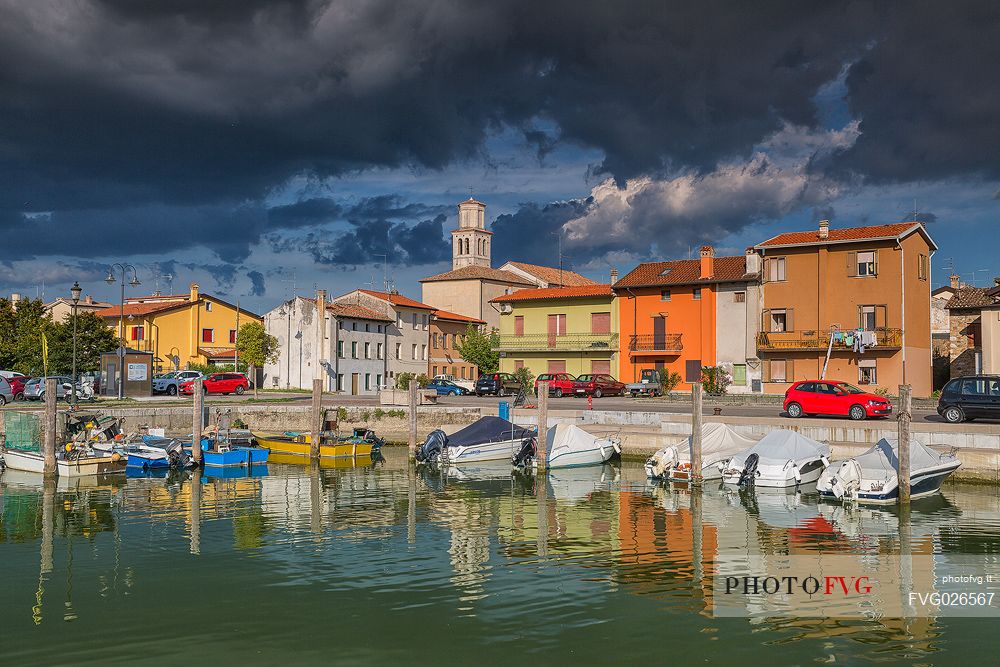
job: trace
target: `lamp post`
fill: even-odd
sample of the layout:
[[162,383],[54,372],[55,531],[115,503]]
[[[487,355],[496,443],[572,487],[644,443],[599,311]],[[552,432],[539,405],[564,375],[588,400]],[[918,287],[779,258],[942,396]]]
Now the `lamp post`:
[[286,389],[290,389],[290,365],[291,315],[292,305],[293,301],[290,301],[286,310],[284,303],[279,311],[279,315],[285,315],[287,324],[286,341]]
[[127,271],[131,271],[132,279],[128,284],[133,287],[137,287],[141,284],[137,277],[137,273],[135,267],[130,264],[115,263],[110,267],[108,275],[106,278],[106,284],[113,285],[117,280],[115,274],[115,269],[120,270],[120,284],[121,288],[120,297],[120,311],[119,334],[120,338],[119,355],[118,382],[118,397],[120,401],[123,397],[124,381],[125,377],[124,372],[125,341],[124,326],[124,302]]
[[71,400],[74,407],[77,405],[77,308],[82,291],[77,280],[70,290],[72,301],[73,335],[72,372],[71,390],[72,394]]

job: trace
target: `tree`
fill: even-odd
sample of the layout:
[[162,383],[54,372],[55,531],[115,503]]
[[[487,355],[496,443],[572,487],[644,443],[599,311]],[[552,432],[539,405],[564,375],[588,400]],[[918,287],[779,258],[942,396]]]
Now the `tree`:
[[499,334],[495,328],[489,334],[485,334],[472,325],[469,325],[461,343],[455,347],[464,360],[477,366],[481,374],[496,372],[499,368],[499,352],[495,349],[499,347]]
[[[116,330],[112,330],[102,318],[91,312],[77,313],[76,317],[77,349],[76,360],[77,373],[92,373],[100,370],[100,362],[102,353],[115,351],[119,344]],[[73,348],[73,316],[69,315],[61,322],[50,324],[46,330],[49,348],[49,365],[50,373],[68,374],[72,372]]]
[[533,393],[534,381],[535,376],[527,366],[523,366],[515,370],[513,374],[525,392],[529,393]]
[[0,368],[5,370],[13,368],[16,362],[16,347],[15,343],[16,339],[16,316],[13,305],[9,299],[4,298],[0,298]]
[[42,351],[42,333],[51,330],[52,322],[49,314],[45,310],[43,302],[39,299],[31,300],[26,299],[18,302],[15,313],[14,340],[14,361],[12,370],[31,375],[41,375],[44,367]]
[[252,321],[242,325],[237,334],[236,346],[238,355],[251,368],[251,375],[254,379],[254,396],[258,396],[258,383],[256,379],[256,369],[268,363],[277,362],[279,354],[278,341],[276,337],[268,333],[261,322]]

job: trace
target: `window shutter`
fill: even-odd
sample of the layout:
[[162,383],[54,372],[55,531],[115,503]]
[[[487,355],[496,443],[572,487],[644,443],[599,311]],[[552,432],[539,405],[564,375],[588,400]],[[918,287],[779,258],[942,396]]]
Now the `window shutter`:
[[847,268],[848,276],[851,277],[855,277],[859,274],[857,273],[858,267],[857,252],[849,252],[847,256],[847,260],[848,264]]
[[791,383],[795,381],[794,366],[794,359],[787,359],[785,362],[786,366],[785,377],[786,382]]
[[794,319],[794,309],[790,308],[786,310],[786,331],[791,332],[795,332]]
[[878,275],[879,271],[878,264],[878,258],[879,252],[877,249],[873,251],[874,265],[874,275]]
[[770,360],[766,359],[761,361],[762,375],[762,381],[766,383],[771,381],[771,375]]
[[857,308],[857,326],[860,328],[864,326],[863,306],[859,305]]
[[765,332],[770,331],[770,309],[764,309],[762,312],[761,327],[761,331]]
[[770,270],[770,264],[772,260],[766,257],[763,261],[762,283],[766,283],[769,282]]
[[519,315],[520,316],[515,316],[515,336],[524,336],[524,317]]
[[875,307],[875,322],[877,328],[883,328],[887,327],[887,305],[880,305]]

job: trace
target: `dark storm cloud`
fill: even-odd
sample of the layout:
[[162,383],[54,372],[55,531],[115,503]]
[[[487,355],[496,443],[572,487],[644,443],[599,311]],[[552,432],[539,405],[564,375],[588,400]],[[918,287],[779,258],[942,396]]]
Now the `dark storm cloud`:
[[260,297],[266,295],[266,287],[264,275],[260,272],[255,270],[247,272],[247,276],[251,281],[251,285],[250,296]]
[[286,249],[293,247],[309,253],[317,263],[328,265],[340,265],[346,268],[383,261],[386,254],[388,263],[399,266],[430,264],[447,260],[451,257],[450,247],[444,236],[445,215],[439,214],[435,218],[421,221],[411,225],[379,219],[352,223],[353,228],[349,231],[330,238],[328,234],[310,234],[301,241],[278,241],[280,247]]
[[492,252],[494,263],[498,265],[509,260],[514,260],[545,265],[558,264],[559,244],[558,233],[567,222],[583,215],[591,203],[589,199],[540,205],[531,203],[521,205],[516,213],[501,215],[496,219],[491,228],[494,233]]
[[[394,222],[405,215],[333,209],[337,202],[313,200],[267,210],[263,202],[293,176],[324,178],[372,168],[436,168],[481,157],[486,136],[513,126],[544,156],[557,142],[598,149],[605,157],[594,173],[612,175],[621,186],[629,178],[709,172],[721,161],[748,156],[751,147],[788,124],[815,130],[819,121],[814,96],[848,64],[846,103],[862,124],[860,139],[843,155],[831,154],[811,168],[880,181],[927,179],[975,173],[998,177],[1000,80],[992,71],[1000,56],[998,7],[987,3],[770,2],[721,4],[588,0],[404,3],[382,0],[336,3],[317,0],[170,0],[152,3],[123,0],[0,0],[0,128],[0,229],[14,229],[16,238],[0,247],[0,259],[23,254],[136,253],[204,245],[226,262],[241,262],[268,230],[307,227],[341,215],[352,224],[341,249],[324,249],[321,258],[369,257],[393,226],[404,242],[382,246],[417,261],[439,256],[435,239],[422,246],[408,230],[435,233],[437,211],[412,215],[413,227]],[[79,244],[79,229],[91,230],[100,243]],[[22,212],[50,212],[44,222],[20,218]],[[546,253],[526,246],[533,237],[518,238],[521,253]],[[752,210],[732,219],[737,226],[761,214]],[[539,134],[537,118],[558,130]]]

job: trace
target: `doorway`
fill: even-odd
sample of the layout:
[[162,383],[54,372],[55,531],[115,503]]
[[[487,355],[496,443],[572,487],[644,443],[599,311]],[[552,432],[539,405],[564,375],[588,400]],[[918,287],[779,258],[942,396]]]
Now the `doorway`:
[[352,373],[351,390],[351,395],[358,395],[359,391],[360,377],[360,373]]

